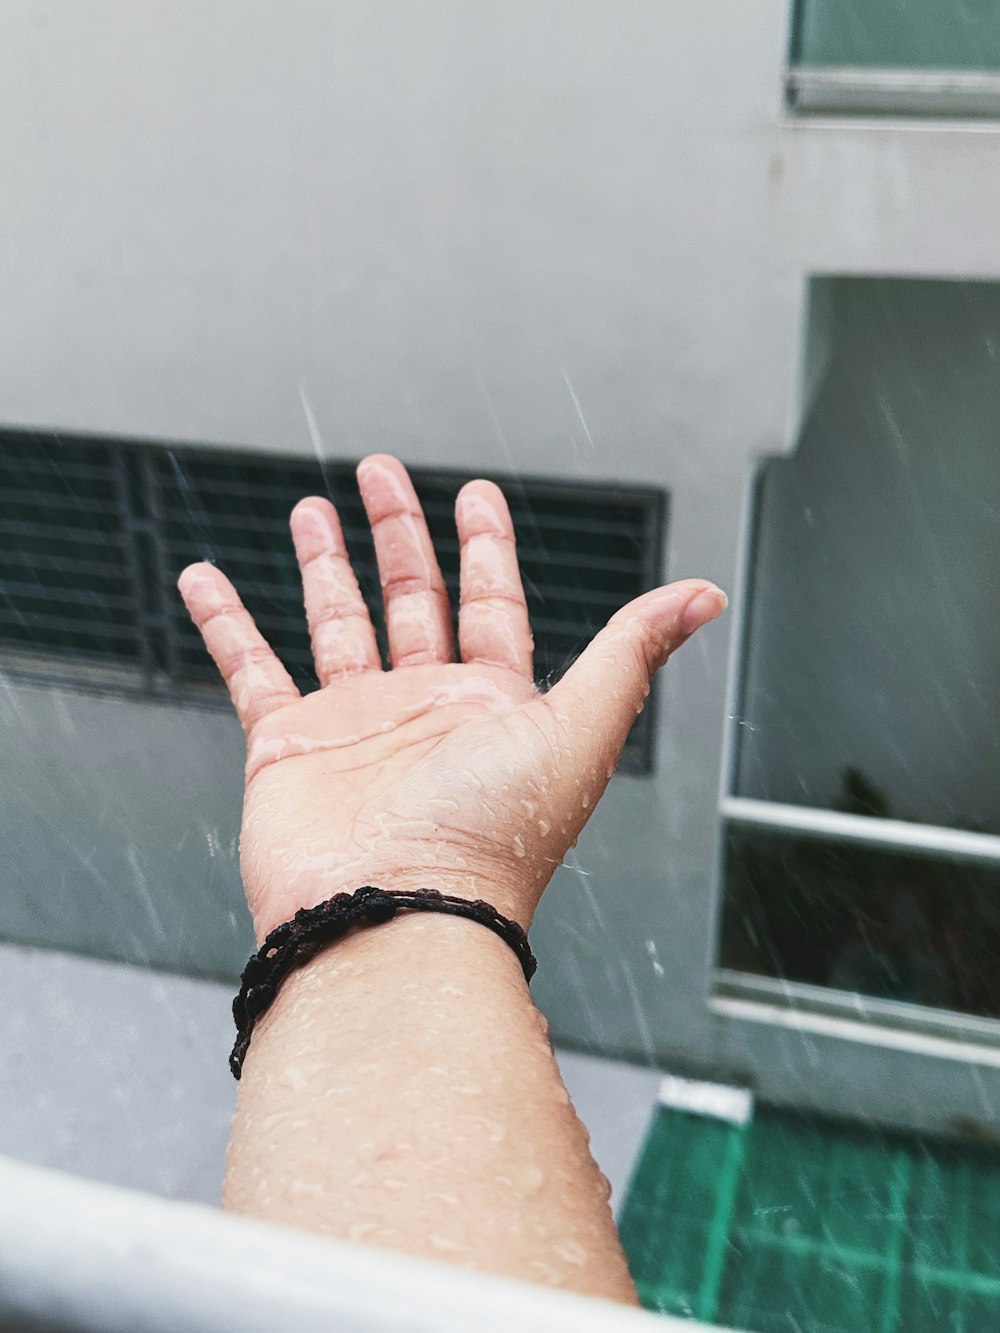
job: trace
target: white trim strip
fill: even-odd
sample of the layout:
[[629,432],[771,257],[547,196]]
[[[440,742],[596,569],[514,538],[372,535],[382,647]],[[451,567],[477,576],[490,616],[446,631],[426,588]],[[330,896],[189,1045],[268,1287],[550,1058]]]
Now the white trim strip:
[[776,1005],[789,1010],[818,1013],[864,1023],[875,1030],[882,1026],[906,1029],[972,1043],[1000,1047],[1000,1020],[951,1010],[937,1009],[911,1002],[878,998],[824,986],[717,967],[714,974],[715,994],[721,997]]
[[963,116],[995,116],[1000,114],[1000,72],[992,70],[909,69],[905,68],[795,65],[788,69],[786,77],[787,100],[792,109],[804,113],[841,112],[898,112],[916,114]]
[[934,854],[953,859],[1000,866],[1000,836],[991,835],[898,820],[872,818],[833,811],[740,797],[728,796],[721,801],[721,813],[730,823],[790,832],[822,839],[917,853]]
[[912,1031],[880,1027],[833,1016],[790,1009],[785,1006],[715,995],[708,1002],[713,1012],[729,1018],[765,1024],[800,1033],[808,1033],[871,1046],[910,1052],[917,1055],[1000,1069],[1000,1050]]
[[657,1098],[658,1104],[670,1109],[722,1120],[737,1126],[743,1126],[751,1119],[753,1111],[753,1094],[749,1089],[703,1081],[693,1080],[667,1074],[661,1082]]

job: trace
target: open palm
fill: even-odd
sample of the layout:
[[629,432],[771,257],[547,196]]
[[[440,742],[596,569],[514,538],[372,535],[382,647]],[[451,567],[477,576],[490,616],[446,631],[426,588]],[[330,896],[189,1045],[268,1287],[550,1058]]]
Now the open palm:
[[229,689],[249,742],[240,862],[258,940],[299,908],[368,882],[392,889],[433,887],[454,895],[485,898],[526,927],[542,891],[604,790],[655,671],[677,645],[726,606],[725,595],[705,580],[688,580],[649,592],[618,612],[554,688],[543,695],[533,685],[531,634],[507,507],[500,489],[486,481],[472,481],[458,494],[456,516],[461,551],[460,662],[456,662],[447,594],[419,503],[403,465],[385,455],[363,461],[357,475],[374,538],[384,600],[391,669],[383,671],[372,622],[350,565],[336,512],[330,502],[313,496],[298,503],[291,518],[320,690],[302,697],[223,574],[208,563],[191,566],[180,577],[181,592]]

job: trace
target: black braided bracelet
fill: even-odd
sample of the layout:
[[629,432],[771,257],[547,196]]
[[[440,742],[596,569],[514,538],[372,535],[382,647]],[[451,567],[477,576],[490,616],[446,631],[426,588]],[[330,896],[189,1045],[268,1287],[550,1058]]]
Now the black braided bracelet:
[[365,885],[352,893],[341,892],[315,906],[298,910],[294,917],[269,933],[259,951],[250,958],[242,974],[240,991],[232,1006],[238,1035],[230,1057],[230,1069],[238,1081],[255,1022],[267,1010],[288,972],[310,960],[321,948],[341,937],[355,925],[380,924],[393,918],[399,910],[434,911],[470,918],[491,929],[513,949],[521,963],[526,979],[530,981],[538,965],[522,926],[504,917],[490,903],[444,895],[435,890],[389,891]]

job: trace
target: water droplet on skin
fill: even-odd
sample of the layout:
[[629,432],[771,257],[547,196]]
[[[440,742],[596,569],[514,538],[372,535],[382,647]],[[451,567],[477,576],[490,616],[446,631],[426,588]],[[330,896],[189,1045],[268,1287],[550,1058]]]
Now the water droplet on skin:
[[497,1144],[505,1140],[507,1132],[503,1124],[485,1117],[474,1117],[468,1122],[470,1126],[474,1126],[477,1137],[485,1137],[490,1143]]
[[547,820],[542,819],[538,821],[538,831],[544,838],[550,831],[551,827]]
[[351,1224],[348,1230],[348,1239],[351,1241],[361,1241],[373,1231],[377,1229],[378,1223],[375,1221],[358,1221]]
[[282,1075],[278,1080],[278,1086],[287,1088],[298,1095],[307,1085],[307,1076],[299,1066],[292,1065],[286,1068]]
[[552,1285],[562,1285],[564,1281],[563,1275],[550,1265],[540,1260],[532,1260],[529,1265],[529,1269],[541,1282]]
[[351,1098],[357,1094],[357,1089],[353,1086],[342,1084],[335,1084],[326,1089],[323,1094],[324,1100],[341,1099]]
[[448,1237],[434,1234],[430,1236],[430,1243],[433,1248],[441,1252],[452,1252],[457,1251],[460,1247],[460,1243]]
[[290,1183],[289,1194],[292,1199],[299,1200],[316,1197],[323,1194],[324,1186],[313,1181],[295,1180]]
[[264,1205],[270,1201],[270,1197],[269,1182],[266,1177],[261,1176],[254,1189],[252,1197],[255,1202],[259,1205]]
[[533,1164],[516,1164],[511,1172],[511,1179],[512,1183],[519,1193],[526,1196],[531,1196],[539,1193],[544,1185],[545,1181],[545,1176],[543,1171]]
[[554,1253],[572,1267],[579,1268],[585,1264],[587,1257],[587,1252],[584,1246],[578,1242],[572,1241],[566,1241],[554,1247]]
[[523,858],[526,854],[526,850],[522,839],[520,835],[515,835],[512,846],[515,854],[518,858]]

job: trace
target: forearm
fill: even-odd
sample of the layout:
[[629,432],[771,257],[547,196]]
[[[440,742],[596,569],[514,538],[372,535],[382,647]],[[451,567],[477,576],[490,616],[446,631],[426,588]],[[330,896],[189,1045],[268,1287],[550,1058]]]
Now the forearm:
[[589,1153],[588,1140],[559,1075],[544,1020],[532,1002],[518,960],[505,943],[477,923],[436,914],[404,914],[388,924],[361,930],[329,948],[285,980],[273,1005],[256,1026],[244,1067],[228,1158],[223,1207],[278,1222],[632,1303],[636,1298],[608,1205],[608,1186]]

